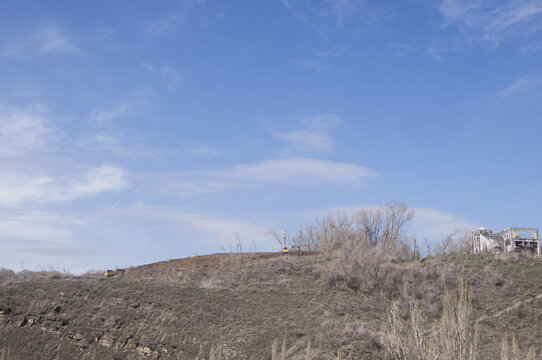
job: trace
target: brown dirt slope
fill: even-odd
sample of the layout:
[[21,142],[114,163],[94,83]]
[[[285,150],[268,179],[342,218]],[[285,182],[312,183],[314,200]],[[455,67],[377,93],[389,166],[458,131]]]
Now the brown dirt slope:
[[13,359],[209,359],[210,353],[220,351],[229,359],[270,359],[272,343],[277,338],[279,347],[284,338],[288,359],[305,359],[309,339],[311,343],[310,359],[333,359],[340,351],[345,359],[378,359],[381,354],[379,336],[391,299],[419,299],[428,318],[436,318],[440,310],[440,298],[444,290],[455,288],[462,277],[473,290],[475,308],[481,320],[481,341],[482,359],[497,359],[503,333],[517,333],[520,346],[525,348],[530,344],[537,344],[542,332],[540,323],[542,299],[536,297],[542,290],[542,261],[531,258],[484,256],[452,256],[417,262],[383,264],[373,271],[374,279],[368,279],[356,290],[350,289],[336,277],[330,276],[332,259],[320,254],[307,254],[303,256],[283,256],[264,254],[219,254],[175,260],[117,271],[113,278],[105,278],[99,274],[76,277],[46,276],[0,278],[0,350],[9,348]]

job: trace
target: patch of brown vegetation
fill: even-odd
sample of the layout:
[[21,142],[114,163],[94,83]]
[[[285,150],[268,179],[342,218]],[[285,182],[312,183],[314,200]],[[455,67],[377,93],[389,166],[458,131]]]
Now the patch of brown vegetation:
[[[494,317],[489,316],[510,307],[514,300],[531,299],[539,290],[542,277],[542,262],[533,258],[500,258],[496,256],[447,256],[420,261],[402,262],[383,261],[367,274],[376,278],[363,280],[355,290],[346,278],[329,274],[335,269],[333,256],[315,253],[308,256],[280,256],[276,254],[243,254],[245,262],[231,262],[237,254],[217,254],[205,257],[174,260],[126,270],[127,276],[107,278],[96,274],[77,277],[36,276],[0,284],[0,349],[10,346],[14,358],[29,359],[51,358],[70,359],[134,359],[145,358],[168,359],[207,359],[212,349],[219,349],[224,359],[270,359],[274,339],[286,340],[288,359],[303,359],[310,339],[312,360],[335,358],[340,353],[344,359],[372,359],[383,357],[381,341],[388,310],[393,300],[406,303],[407,299],[417,299],[424,318],[429,321],[439,318],[442,307],[441,296],[446,290],[456,289],[462,277],[473,291],[473,301],[477,317],[489,315],[481,324],[480,350],[483,358],[498,358],[503,331],[516,331],[520,349],[526,349],[542,335],[540,298],[535,298]],[[168,268],[178,268],[184,273],[165,279],[164,273]]]

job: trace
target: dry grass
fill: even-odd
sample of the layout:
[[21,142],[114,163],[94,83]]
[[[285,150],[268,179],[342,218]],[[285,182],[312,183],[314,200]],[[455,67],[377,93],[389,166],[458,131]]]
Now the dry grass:
[[537,352],[533,345],[529,349],[523,353],[519,348],[515,334],[512,334],[511,342],[509,342],[509,338],[506,334],[503,338],[501,346],[501,351],[500,360],[537,360]]
[[7,348],[2,348],[0,351],[0,360],[10,360],[12,359],[11,354],[11,346],[9,345],[8,344]]
[[69,273],[64,273],[54,270],[48,270],[36,271],[24,270],[17,273],[11,270],[0,268],[0,284],[5,283],[23,281],[29,281],[43,279],[52,280],[56,280],[70,278],[75,276]]
[[453,360],[457,359],[474,360],[478,358],[478,348],[479,330],[474,313],[471,292],[461,280],[458,291],[447,291],[443,297],[443,309],[439,320],[433,323],[428,323],[424,318],[417,301],[410,299],[408,311],[401,311],[399,302],[394,302],[390,308],[384,332],[383,342],[389,358],[393,360],[421,360],[430,359]]
[[[14,358],[37,359],[36,353],[53,359],[59,346],[72,359],[96,352],[96,358],[138,359],[137,347],[159,353],[164,358],[208,358],[212,355],[216,360],[237,359],[269,359],[273,353],[273,339],[277,338],[274,353],[277,360],[284,355],[288,360],[377,359],[382,355],[382,332],[392,301],[397,300],[396,319],[407,320],[412,312],[419,326],[413,343],[427,341],[426,334],[461,339],[465,331],[454,333],[437,332],[447,308],[459,305],[443,294],[457,294],[462,277],[475,292],[469,295],[476,318],[487,316],[480,324],[479,359],[499,359],[503,329],[517,334],[518,349],[527,349],[542,336],[542,298],[533,297],[542,290],[542,262],[537,258],[453,255],[416,261],[403,261],[371,246],[368,253],[359,252],[352,268],[339,268],[340,252],[312,253],[305,256],[256,256],[244,262],[231,261],[237,254],[221,254],[201,259],[175,260],[170,264],[183,264],[182,276],[173,270],[166,282],[166,263],[131,270],[131,276],[104,278],[101,274],[61,278],[40,273],[26,279],[0,285],[0,337],[4,345],[11,343]],[[357,272],[359,283],[354,287],[345,274]],[[491,317],[524,299],[531,299],[497,317]],[[448,326],[455,326],[448,316]],[[286,339],[283,352],[283,335]]]

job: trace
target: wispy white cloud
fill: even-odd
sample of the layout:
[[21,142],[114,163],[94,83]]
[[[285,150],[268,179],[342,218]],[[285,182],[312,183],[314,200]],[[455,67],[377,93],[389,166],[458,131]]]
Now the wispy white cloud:
[[160,183],[157,187],[168,193],[172,193],[178,196],[185,197],[234,189],[247,188],[255,188],[272,185],[291,186],[316,186],[332,184],[355,186],[362,184],[365,179],[377,176],[377,172],[359,165],[308,158],[290,158],[286,159],[274,159],[256,163],[238,165],[230,168],[214,170],[199,170],[195,171],[161,175],[153,180]]
[[74,235],[84,222],[80,217],[72,215],[60,215],[54,212],[32,209],[24,207],[5,207],[0,205],[0,258],[1,266],[13,269],[49,270],[54,269],[59,270],[66,269],[80,273],[90,268],[96,259],[89,261],[88,253],[93,253],[93,249],[81,249]]
[[127,175],[125,170],[117,166],[107,165],[102,165],[97,167],[93,167],[83,173],[79,179],[70,181],[70,183],[59,192],[57,198],[60,200],[67,200],[91,196],[105,192],[116,191],[124,189],[127,185]]
[[409,232],[420,240],[426,239],[432,242],[437,242],[443,239],[455,230],[466,229],[472,230],[478,227],[476,224],[469,220],[457,215],[429,208],[419,208],[414,208],[415,216],[409,229]]
[[66,173],[59,177],[46,174],[37,174],[30,172],[24,172],[11,169],[2,169],[0,172],[1,176],[0,181],[0,204],[7,205],[14,205],[26,203],[45,203],[72,200],[96,195],[105,192],[121,190],[125,188],[127,184],[125,171],[119,167],[108,165],[101,165],[103,166],[93,167],[78,175],[66,179]]
[[288,59],[291,63],[303,68],[317,72],[322,72],[328,69],[329,65],[323,63],[318,61],[313,60],[301,59]]
[[0,208],[0,241],[5,242],[38,242],[67,243],[72,240],[72,233],[65,225],[70,223],[74,224],[75,219],[65,218],[49,212],[19,208]]
[[165,18],[151,23],[146,26],[146,31],[154,33],[171,33],[175,31],[184,18],[178,14],[174,14]]
[[216,246],[225,246],[230,243],[235,243],[235,235],[238,234],[244,242],[245,249],[247,249],[250,243],[255,243],[261,246],[265,246],[269,244],[271,240],[264,234],[268,227],[239,219],[224,218],[198,214],[188,213],[180,213],[175,216],[187,226],[187,227],[204,235],[207,240],[211,242]]
[[42,114],[43,110],[39,107],[28,111],[0,105],[0,159],[2,158],[22,156],[42,149],[45,144],[46,136],[50,134],[51,130]]
[[107,105],[99,107],[91,114],[91,118],[96,122],[106,124],[114,120],[127,117],[136,113],[150,104],[154,91],[151,89],[134,89],[128,94],[115,101],[112,101]]
[[273,135],[275,138],[283,140],[288,143],[287,150],[293,149],[292,150],[304,153],[319,153],[321,152],[326,153],[334,151],[334,140],[319,130],[305,129],[300,129],[295,131],[286,133],[274,132]]
[[[0,260],[4,265],[14,268],[20,260],[26,261],[25,268],[56,264],[80,269],[83,256],[73,237],[74,232],[84,221],[73,215],[63,215],[53,210],[52,203],[65,202],[72,200],[86,198],[109,192],[121,190],[127,186],[127,176],[125,170],[115,165],[106,164],[94,166],[89,164],[66,144],[70,140],[60,135],[58,129],[48,117],[48,113],[38,106],[25,109],[5,106],[0,106],[0,241],[2,249]],[[79,252],[78,258],[65,255],[66,251]]]
[[315,54],[317,57],[326,58],[352,57],[353,58],[359,57],[361,53],[358,49],[342,46],[334,46],[326,50],[317,51]]
[[63,31],[59,26],[55,25],[49,25],[40,31],[37,36],[38,41],[40,45],[40,51],[46,53],[59,53],[76,54],[80,53],[80,49],[74,44],[70,36]]
[[[504,99],[512,97],[524,93],[542,89],[542,73],[532,73],[524,76],[511,85],[507,87],[502,89],[497,93],[497,97]],[[538,96],[537,99],[541,99]]]
[[144,68],[153,73],[161,75],[167,80],[168,86],[171,90],[175,90],[178,86],[181,81],[182,81],[182,77],[180,72],[177,68],[170,66],[160,66],[158,67],[145,63],[143,65]]
[[146,150],[138,147],[136,150],[132,145],[126,145],[120,137],[111,135],[111,134],[98,133],[91,136],[86,136],[77,143],[75,147],[79,148],[88,153],[100,153],[104,152],[112,155],[131,158],[149,156]]
[[151,219],[159,219],[162,227],[166,228],[168,232],[190,237],[198,241],[200,250],[210,246],[215,252],[221,247],[235,246],[235,237],[238,233],[246,250],[251,246],[257,245],[259,249],[266,249],[274,245],[274,241],[264,234],[270,225],[256,220],[250,220],[239,218],[216,216],[204,214],[173,206],[156,206],[139,203],[134,205],[121,206],[104,212],[103,216],[109,218],[126,217],[130,223],[134,223],[133,218],[140,218],[142,222]]
[[99,122],[107,122],[119,118],[123,117],[129,112],[130,108],[129,104],[124,103],[120,103],[107,110],[98,110],[94,116],[94,119]]
[[196,0],[183,0],[177,2],[178,8],[171,13],[157,20],[148,22],[144,25],[145,30],[150,33],[155,34],[170,35],[176,32],[186,23],[193,19],[197,19],[200,26],[201,25],[208,25],[218,21],[220,21],[226,17],[226,12],[224,7],[221,2]]
[[393,56],[395,56],[400,57],[409,55],[412,53],[417,53],[421,52],[419,45],[418,44],[412,42],[404,43],[401,43],[393,42],[389,44],[389,46],[392,51]]
[[303,119],[300,123],[301,128],[291,132],[284,132],[272,131],[273,137],[284,141],[287,145],[283,150],[284,152],[313,153],[329,153],[333,151],[335,147],[335,143],[330,134],[333,129],[343,123],[338,115],[332,114],[321,114]]
[[[81,245],[75,235],[85,222],[82,218],[72,215],[60,215],[53,212],[32,209],[21,207],[0,207],[0,249],[0,262],[3,267],[19,270],[23,269],[40,270],[60,270],[64,269],[77,273],[81,273],[96,265],[100,258],[97,250]],[[89,254],[94,254],[90,259]]]
[[82,53],[81,49],[75,43],[73,39],[63,28],[56,24],[50,24],[42,28],[32,30],[25,33],[20,36],[16,36],[8,39],[2,44],[0,44],[0,56],[26,56],[38,54],[58,54],[77,55]]
[[532,35],[542,31],[542,2],[530,0],[510,0],[506,1],[480,0],[443,0],[440,4],[438,9],[444,20],[442,27],[447,28],[455,26],[459,29],[465,46],[473,43],[486,42],[497,47],[501,42],[511,39],[524,41],[528,42],[532,40]]
[[425,51],[425,53],[437,61],[442,61],[447,54],[453,53],[461,50],[464,45],[461,38],[457,37],[453,37],[448,39],[440,39],[432,41]]
[[191,155],[199,156],[203,156],[218,155],[222,152],[218,150],[209,146],[210,145],[203,144],[199,142],[192,142],[192,145],[189,151]]
[[[2,163],[0,170],[0,205],[17,204],[28,202],[46,202],[68,200],[95,195],[102,192],[122,189],[126,184],[126,175],[124,170],[114,165],[86,166],[80,165],[76,167],[67,168],[64,163],[54,165],[58,161],[49,153],[53,151],[51,144],[57,136],[41,110],[26,110],[12,107],[0,106],[0,159]],[[41,161],[37,161],[38,153]]]
[[376,172],[358,165],[307,158],[293,158],[289,159],[275,159],[253,164],[248,164],[238,165],[232,168],[218,171],[218,175],[223,178],[229,178],[240,181],[244,179],[255,182],[274,183],[299,186],[331,184],[359,185],[365,178],[375,176]]
[[364,1],[348,0],[327,0],[323,1],[301,0],[282,0],[283,5],[295,16],[301,20],[306,25],[317,30],[321,30],[325,28],[334,28],[341,27],[349,17],[357,13],[363,7]]

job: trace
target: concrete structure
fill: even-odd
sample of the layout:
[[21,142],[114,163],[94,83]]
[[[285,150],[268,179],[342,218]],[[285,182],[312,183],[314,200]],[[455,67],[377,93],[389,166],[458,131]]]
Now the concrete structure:
[[538,229],[530,228],[507,228],[500,232],[495,233],[482,227],[480,229],[473,232],[472,239],[473,253],[476,254],[482,251],[498,250],[506,253],[524,251],[536,252],[539,257],[541,254],[541,246],[538,234]]

